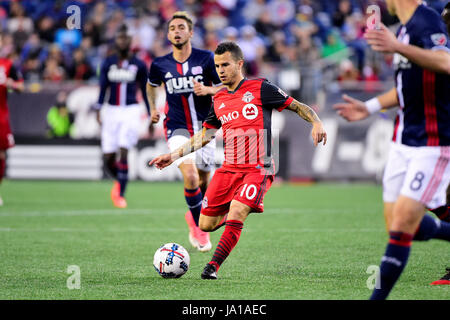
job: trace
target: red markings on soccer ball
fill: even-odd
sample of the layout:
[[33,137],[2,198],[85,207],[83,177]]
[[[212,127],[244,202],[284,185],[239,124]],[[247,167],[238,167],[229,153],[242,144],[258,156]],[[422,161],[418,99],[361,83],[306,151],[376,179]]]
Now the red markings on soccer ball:
[[176,254],[182,258],[184,258],[184,255],[178,252],[171,249],[164,248],[160,250],[162,251],[166,251],[173,252],[175,254]]

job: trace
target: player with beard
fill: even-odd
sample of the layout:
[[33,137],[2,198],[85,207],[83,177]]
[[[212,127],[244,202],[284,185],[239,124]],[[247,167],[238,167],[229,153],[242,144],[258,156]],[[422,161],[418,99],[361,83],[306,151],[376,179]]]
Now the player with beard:
[[[105,60],[100,71],[100,91],[98,103],[93,106],[97,111],[97,119],[101,125],[101,144],[105,170],[107,174],[115,180],[111,193],[111,198],[114,206],[120,208],[127,208],[125,193],[128,180],[128,150],[136,145],[138,140],[138,129],[140,121],[141,110],[136,97],[138,88],[140,89],[149,115],[150,111],[146,94],[147,68],[144,62],[136,58],[130,51],[131,39],[126,25],[122,25],[118,30],[115,39],[116,53]],[[109,90],[109,99],[104,111],[102,120],[100,116],[100,110],[104,103],[107,90]]]
[[[201,130],[201,125],[207,116],[211,106],[212,100],[211,96],[221,88],[219,79],[214,68],[213,52],[192,48],[191,39],[193,35],[193,21],[186,12],[175,12],[168,22],[167,38],[171,42],[172,52],[164,56],[156,58],[151,65],[148,78],[147,93],[151,108],[152,122],[159,122],[160,115],[156,108],[156,87],[164,84],[166,96],[164,127],[165,134],[169,149],[173,151],[185,143],[195,134]],[[208,184],[212,167],[215,162],[215,139],[198,152],[189,155],[175,161],[183,176],[184,194],[188,209],[184,216],[189,228],[189,242],[200,251],[209,251],[212,247],[208,233],[202,231],[198,226],[202,200]]]
[[215,94],[213,106],[203,124],[203,129],[193,136],[190,141],[170,153],[156,157],[149,164],[161,169],[183,157],[200,149],[211,141],[219,128],[223,129],[224,143],[224,163],[215,173],[204,197],[199,225],[202,230],[212,232],[225,225],[224,230],[211,260],[205,267],[201,275],[201,279],[217,279],[217,271],[236,245],[239,240],[244,223],[251,212],[264,212],[263,200],[273,181],[275,170],[271,152],[271,116],[273,110],[281,111],[285,109],[292,111],[312,125],[311,136],[316,147],[321,141],[325,145],[327,136],[320,120],[316,113],[308,106],[287,95],[282,90],[265,79],[250,80],[244,77],[242,71],[244,63],[243,54],[239,46],[233,42],[220,43],[215,52],[214,58],[216,70],[225,87]]

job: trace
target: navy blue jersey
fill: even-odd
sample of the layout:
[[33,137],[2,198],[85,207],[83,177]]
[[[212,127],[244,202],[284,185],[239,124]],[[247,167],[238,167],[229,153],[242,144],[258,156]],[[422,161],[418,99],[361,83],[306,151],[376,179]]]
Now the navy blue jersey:
[[169,138],[176,129],[185,129],[192,135],[202,128],[202,123],[207,116],[212,105],[212,99],[210,95],[202,96],[198,96],[194,94],[194,80],[208,86],[220,84],[220,80],[216,72],[213,56],[213,52],[192,48],[192,53],[186,61],[181,63],[174,59],[172,53],[166,55],[155,59],[151,65],[148,80],[149,84],[153,86],[158,86],[164,83],[166,94],[166,99],[164,127],[166,131],[166,137]]
[[[450,75],[432,72],[421,67],[399,54],[395,54],[394,58],[396,87],[400,106],[395,123],[395,128],[393,138],[395,142],[411,146],[450,146]],[[410,19],[405,25],[400,26],[397,35],[398,40],[405,44],[417,46],[425,49],[450,51],[446,28],[439,14],[436,11],[420,4]]]
[[104,102],[107,90],[109,87],[109,97],[108,104],[115,106],[124,106],[138,104],[136,96],[138,86],[141,90],[142,94],[148,113],[149,113],[149,106],[146,93],[147,73],[147,69],[145,63],[133,56],[127,60],[120,60],[116,54],[105,59],[100,71],[100,93],[98,102],[101,106]]

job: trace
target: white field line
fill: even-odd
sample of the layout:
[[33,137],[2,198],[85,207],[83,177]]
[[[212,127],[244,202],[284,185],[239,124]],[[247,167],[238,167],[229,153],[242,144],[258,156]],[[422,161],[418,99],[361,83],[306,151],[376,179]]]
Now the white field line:
[[[155,232],[178,232],[182,229],[184,230],[185,228],[132,228],[106,228],[102,229],[98,228],[68,228],[64,227],[46,228],[19,228],[1,227],[0,232],[23,232],[28,233],[34,232],[57,233],[55,232],[70,233],[72,232],[89,233],[110,232],[115,233],[124,232],[128,233],[133,232],[140,232],[144,233]],[[294,228],[290,229],[284,228],[280,228],[272,230],[274,231],[286,233],[344,233],[365,233],[369,232],[380,233],[385,233],[384,228],[306,228]],[[259,228],[255,228],[247,227],[244,232],[249,232],[251,233],[256,232],[260,233],[267,229]]]
[[[10,213],[6,212],[0,213],[0,218],[5,217],[46,217],[69,216],[109,216],[116,216],[121,215],[125,216],[132,215],[150,215],[159,214],[182,215],[185,210],[178,208],[153,208],[151,209],[98,209],[76,210],[38,211],[32,211],[16,213]],[[87,228],[70,228],[64,227],[42,228],[13,228],[0,226],[0,232],[101,232],[171,232],[178,231],[183,228]],[[351,210],[339,209],[290,208],[271,208],[265,210],[263,215],[277,215],[296,214],[300,215],[305,214],[338,214],[347,212]],[[381,228],[319,228],[280,228],[275,231],[287,233],[320,232],[332,233],[335,232],[344,233],[353,232],[386,232]],[[261,232],[265,230],[264,228],[253,228],[250,226],[244,231],[249,232]],[[365,212],[374,212],[379,210],[365,208]],[[351,211],[358,210],[352,207]]]
[[[84,216],[123,215],[151,215],[155,214],[184,215],[186,209],[182,208],[152,208],[146,209],[100,209],[66,210],[51,210],[47,211],[39,210],[20,212],[15,213],[9,212],[0,212],[0,217],[31,217],[54,216]],[[332,214],[334,215],[339,214],[352,213],[356,211],[360,212],[363,214],[379,212],[379,210],[375,208],[365,208],[361,211],[355,208],[349,209],[341,208],[343,209],[325,209],[303,208],[269,208],[264,211],[263,215],[274,215],[297,214]]]

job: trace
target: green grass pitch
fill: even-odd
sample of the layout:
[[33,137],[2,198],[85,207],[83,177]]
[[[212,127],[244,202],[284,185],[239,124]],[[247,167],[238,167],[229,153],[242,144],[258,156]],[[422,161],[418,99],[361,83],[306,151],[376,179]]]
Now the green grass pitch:
[[[265,199],[265,213],[251,215],[246,222],[239,243],[219,270],[219,281],[201,280],[199,275],[213,253],[200,253],[190,247],[184,216],[186,209],[181,183],[155,183],[131,182],[127,189],[128,208],[123,210],[113,208],[109,198],[111,182],[66,182],[4,181],[0,190],[6,204],[0,208],[0,299],[113,299],[190,300],[225,299],[230,300],[367,299],[371,293],[366,284],[371,274],[365,273],[370,265],[378,265],[385,248],[387,238],[382,214],[381,187],[373,184],[317,184],[306,186],[284,184],[272,186]],[[429,286],[430,282],[440,278],[450,264],[448,243],[436,240],[423,243],[414,243],[408,265],[389,298],[394,299],[450,299],[450,286]],[[191,255],[190,269],[181,279],[162,279],[152,267],[153,254],[158,247],[166,242],[176,242],[186,247]],[[81,273],[81,289],[67,289],[67,268],[71,265],[78,265]],[[210,234],[214,250],[223,229]]]

